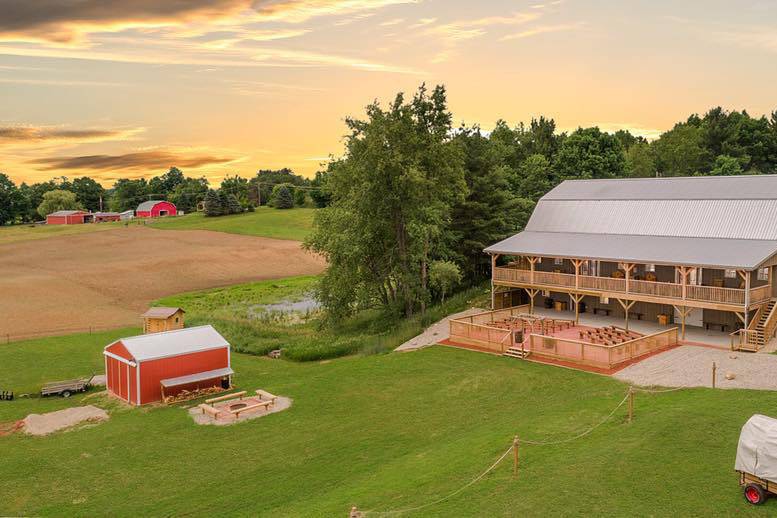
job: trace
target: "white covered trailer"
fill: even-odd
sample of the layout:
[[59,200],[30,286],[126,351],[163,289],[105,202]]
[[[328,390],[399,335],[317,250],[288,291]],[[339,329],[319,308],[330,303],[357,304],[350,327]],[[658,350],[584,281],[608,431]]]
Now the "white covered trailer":
[[777,493],[777,419],[757,414],[751,417],[742,428],[737,449],[735,464],[735,470],[740,473],[740,483],[744,489],[744,495],[747,501],[756,505],[763,503],[769,493]]

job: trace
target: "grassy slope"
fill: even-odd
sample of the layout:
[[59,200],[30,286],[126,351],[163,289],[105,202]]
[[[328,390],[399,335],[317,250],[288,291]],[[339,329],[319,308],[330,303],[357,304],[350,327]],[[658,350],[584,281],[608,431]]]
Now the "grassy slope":
[[[295,363],[235,354],[236,383],[247,390],[261,387],[295,399],[290,410],[230,427],[196,427],[181,407],[124,409],[93,394],[73,397],[67,405],[87,401],[113,409],[109,423],[44,438],[0,437],[0,473],[0,514],[55,515],[211,515],[214,509],[228,515],[301,516],[343,516],[354,502],[362,509],[387,510],[422,504],[457,489],[491,463],[509,444],[514,433],[527,437],[568,437],[598,421],[622,398],[627,387],[610,378],[454,349],[432,348],[420,352],[348,358],[324,363]],[[777,404],[776,393],[698,389],[664,394],[637,396],[635,422],[624,424],[625,409],[588,437],[560,446],[522,446],[520,477],[512,479],[510,462],[451,500],[414,514],[420,516],[569,515],[670,516],[768,515],[777,512],[777,499],[760,509],[749,507],[742,500],[732,468],[737,436],[742,423],[754,412],[767,412]],[[99,363],[99,350],[111,336],[86,336],[69,344],[68,355],[59,356],[60,363],[48,361],[62,339],[46,339],[0,348],[2,378],[6,384],[27,386],[29,380],[20,374],[29,364],[25,356],[13,352],[18,346],[37,351],[40,372],[55,368],[60,376],[80,375],[85,365]],[[65,399],[0,401],[0,421],[63,407]]]
[[370,353],[390,350],[420,333],[425,327],[446,315],[468,306],[486,293],[483,289],[471,289],[453,296],[443,305],[433,306],[425,316],[399,321],[371,311],[365,312],[356,317],[344,321],[332,329],[319,329],[315,317],[296,322],[276,318],[250,317],[251,311],[256,305],[274,303],[284,300],[302,300],[313,287],[316,279],[313,275],[276,280],[262,281],[229,287],[207,290],[168,297],[157,301],[155,305],[183,307],[187,312],[187,325],[212,324],[230,341],[236,351],[262,355],[274,349],[283,348],[285,357],[297,360],[318,360],[358,353]]
[[301,241],[306,237],[312,226],[313,216],[315,209],[301,208],[282,210],[266,207],[259,207],[253,213],[207,218],[200,213],[192,214],[174,218],[165,218],[156,220],[154,224],[155,228],[179,230],[210,230],[231,233]]

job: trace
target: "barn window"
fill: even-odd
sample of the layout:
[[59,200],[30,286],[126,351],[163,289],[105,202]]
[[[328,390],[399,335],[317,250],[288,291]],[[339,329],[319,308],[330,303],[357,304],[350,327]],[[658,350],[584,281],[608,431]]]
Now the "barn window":
[[655,264],[646,264],[645,267],[645,272],[655,272]]
[[554,265],[563,265],[563,259],[561,258],[554,258]]
[[727,278],[736,278],[737,274],[735,269],[726,269],[724,272],[724,277]]
[[177,316],[175,319],[175,323],[178,323],[179,322],[179,318]]
[[764,267],[766,268],[759,268],[757,274],[757,279],[761,281],[767,281],[769,272],[768,271],[768,267]]

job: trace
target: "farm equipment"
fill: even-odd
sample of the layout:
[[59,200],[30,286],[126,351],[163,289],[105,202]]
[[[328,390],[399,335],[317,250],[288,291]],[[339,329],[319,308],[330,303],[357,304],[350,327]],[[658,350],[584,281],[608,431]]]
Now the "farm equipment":
[[743,488],[743,493],[746,500],[753,505],[762,505],[770,494],[777,494],[777,420],[763,415],[755,414],[746,422],[741,431],[736,456],[735,469],[740,475],[740,484]]
[[75,393],[84,392],[90,388],[94,375],[89,378],[84,378],[52,382],[44,384],[41,390],[41,396],[59,395],[66,398]]

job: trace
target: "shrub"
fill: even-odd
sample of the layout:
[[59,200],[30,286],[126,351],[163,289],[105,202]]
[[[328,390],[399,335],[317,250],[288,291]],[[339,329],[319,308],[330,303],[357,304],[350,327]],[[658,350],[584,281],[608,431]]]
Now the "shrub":
[[273,192],[273,196],[274,206],[279,209],[289,209],[294,207],[294,201],[292,195],[288,187],[284,184],[276,186]]

